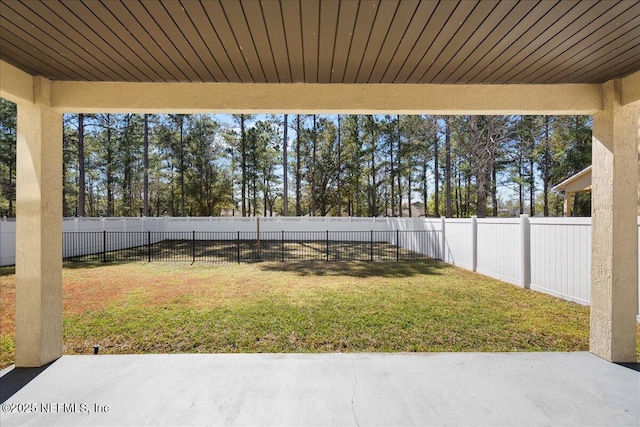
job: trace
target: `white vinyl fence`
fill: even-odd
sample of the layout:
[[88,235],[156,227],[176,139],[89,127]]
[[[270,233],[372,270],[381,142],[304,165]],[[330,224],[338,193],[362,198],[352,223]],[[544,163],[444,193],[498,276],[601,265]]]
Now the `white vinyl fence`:
[[445,225],[445,233],[444,256],[443,261],[470,270],[475,270],[477,265],[473,263],[475,258],[474,252],[475,248],[471,241],[476,238],[472,236],[475,230],[470,219],[447,219],[443,222]]
[[[484,219],[446,219],[445,224],[445,256],[444,261],[474,271],[520,286],[546,293],[563,299],[587,305],[590,301],[591,271],[591,218],[531,218],[524,215],[520,218],[514,219],[488,218]],[[639,277],[638,303],[639,307],[638,319],[640,323],[640,275]],[[640,216],[638,224],[640,233]]]
[[[441,227],[441,219],[429,220],[422,218],[347,218],[325,217],[268,217],[264,218],[212,217],[178,218],[163,217],[159,218],[63,218],[63,230],[65,234],[63,244],[63,254],[64,258],[124,249],[156,243],[161,236],[154,233],[147,235],[146,231],[179,233],[218,232],[226,233],[227,237],[232,239],[236,232],[247,233],[260,231],[260,240],[280,239],[280,232],[284,230],[289,233],[301,232],[295,239],[323,240],[325,231],[337,232],[342,235],[341,239],[370,241],[369,231],[387,233],[376,233],[376,239],[415,252],[431,255],[435,253],[437,258],[441,258],[440,248],[442,245],[435,233],[427,239],[404,233],[400,237],[391,231],[409,231],[413,230],[426,231],[439,231]],[[0,242],[0,265],[13,265],[15,261],[15,220],[0,220]],[[94,233],[103,231],[110,232],[103,236]]]
[[530,218],[531,289],[537,290],[569,300],[575,301],[583,304],[588,304],[590,296],[591,236],[591,218],[586,218]]
[[[345,232],[361,231],[430,230],[443,232],[433,234],[434,238],[429,241],[407,238],[400,241],[402,248],[425,254],[432,253],[435,244],[437,256],[446,262],[520,286],[529,288],[583,304],[590,304],[591,218],[530,218],[524,215],[520,218],[452,219],[410,218],[360,218],[312,217],[220,218],[64,218],[63,232],[125,231],[192,232],[255,232],[259,226],[262,239],[270,239],[275,231],[325,232],[330,231]],[[0,266],[15,264],[15,222],[11,220],[0,220]],[[107,242],[109,251],[147,243],[144,233]],[[95,253],[95,246],[104,244],[95,242],[64,256]],[[394,233],[386,233],[388,243],[396,244]]]
[[520,232],[521,222],[520,218],[496,219],[474,219],[471,223],[476,222],[477,236],[475,243],[477,256],[476,260],[477,266],[475,271],[508,282],[516,284],[522,284],[524,278],[521,271],[522,247],[522,237]]
[[12,219],[8,220],[4,219],[0,219],[0,266],[12,265],[15,264],[15,221]]

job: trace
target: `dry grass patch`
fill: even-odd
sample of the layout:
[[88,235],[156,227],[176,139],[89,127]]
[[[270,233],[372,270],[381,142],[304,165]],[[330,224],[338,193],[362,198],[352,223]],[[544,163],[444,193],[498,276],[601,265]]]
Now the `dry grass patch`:
[[[64,350],[66,354],[91,353],[94,344],[101,345],[101,353],[243,352],[526,351],[575,351],[588,349],[589,308],[514,286],[438,262],[359,262],[331,263],[319,262],[206,265],[152,263],[73,265],[65,267],[63,274]],[[13,361],[13,344],[15,288],[13,271],[0,268],[0,365],[5,366]]]
[[13,363],[15,350],[14,338],[15,324],[15,292],[14,271],[14,267],[0,267],[0,369],[8,366]]

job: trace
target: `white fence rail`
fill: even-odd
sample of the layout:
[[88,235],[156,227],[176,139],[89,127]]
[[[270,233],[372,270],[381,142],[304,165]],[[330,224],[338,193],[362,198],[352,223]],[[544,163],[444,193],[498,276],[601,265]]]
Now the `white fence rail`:
[[[278,231],[362,231],[429,230],[444,231],[439,233],[441,241],[426,244],[406,239],[401,243],[403,248],[422,253],[433,253],[433,245],[437,245],[437,252],[445,262],[497,278],[516,285],[527,287],[568,300],[584,304],[590,303],[591,218],[529,218],[524,216],[520,218],[457,219],[389,218],[276,217],[259,218],[260,231],[264,233]],[[257,230],[259,219],[253,218],[66,218],[63,222],[63,230],[67,232],[124,231],[219,232],[253,232]],[[15,222],[11,220],[0,220],[0,266],[15,264]],[[89,253],[96,248],[75,249],[81,253]],[[396,244],[392,232],[389,243]],[[118,249],[110,242],[109,250]]]

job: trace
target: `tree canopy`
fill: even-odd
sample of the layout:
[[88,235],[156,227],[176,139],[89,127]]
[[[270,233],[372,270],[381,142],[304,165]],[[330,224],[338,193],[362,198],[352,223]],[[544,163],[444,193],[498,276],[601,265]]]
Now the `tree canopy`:
[[[539,116],[317,115],[244,115],[222,116],[210,115],[68,114],[64,116],[63,150],[64,216],[206,216],[229,215],[243,216],[284,215],[286,197],[289,215],[332,216],[469,216],[558,215],[562,214],[562,199],[549,188],[591,164],[591,118],[587,116]],[[0,217],[15,217],[16,145],[16,104],[0,100]],[[574,201],[574,213],[590,215],[590,198],[580,196]]]

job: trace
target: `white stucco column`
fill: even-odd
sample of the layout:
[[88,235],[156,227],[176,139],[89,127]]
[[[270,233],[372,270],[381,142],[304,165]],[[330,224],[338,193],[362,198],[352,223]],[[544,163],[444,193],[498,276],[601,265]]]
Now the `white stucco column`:
[[51,97],[51,83],[44,78],[36,77],[34,81],[34,104],[18,103],[17,132],[17,174],[16,265],[16,333],[15,339],[16,355],[15,363],[17,367],[38,367],[62,356],[62,118],[62,114],[49,106]]
[[637,107],[621,106],[619,81],[610,81],[603,85],[604,110],[594,115],[593,125],[592,172],[592,241],[590,351],[605,359],[614,362],[636,362],[636,319],[638,299],[638,262],[637,197],[638,175],[637,171],[638,117]]

